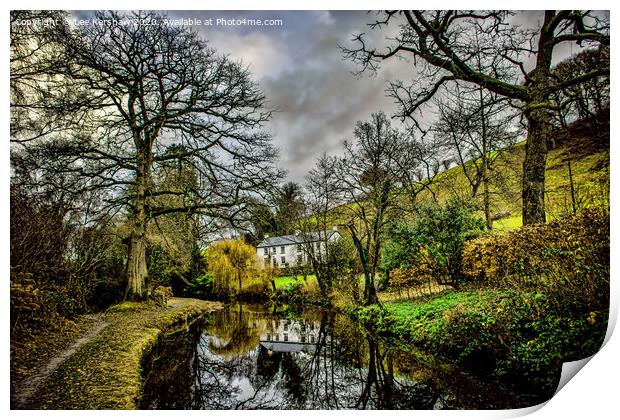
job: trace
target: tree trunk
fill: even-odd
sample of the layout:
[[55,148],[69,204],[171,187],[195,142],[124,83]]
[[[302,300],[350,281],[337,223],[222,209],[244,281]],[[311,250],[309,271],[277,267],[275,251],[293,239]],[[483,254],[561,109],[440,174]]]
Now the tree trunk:
[[374,283],[374,280],[371,275],[365,274],[365,287],[364,292],[365,306],[378,303],[378,300]]
[[148,291],[146,281],[148,274],[146,259],[146,188],[148,176],[148,169],[150,164],[146,152],[142,150],[137,154],[138,168],[136,175],[136,194],[134,204],[133,221],[133,229],[131,233],[128,253],[127,272],[127,286],[125,294],[125,299],[136,301],[145,299],[148,295]]
[[492,230],[492,221],[490,207],[489,176],[489,144],[490,142],[487,133],[487,122],[485,112],[485,106],[482,88],[479,91],[481,119],[482,145],[482,172],[483,194],[483,204],[485,215],[486,226],[488,230]]
[[148,291],[146,285],[147,270],[146,259],[146,241],[144,236],[144,232],[134,231],[131,235],[130,240],[127,267],[127,288],[125,294],[125,299],[136,301],[146,299]]
[[484,167],[483,172],[484,170],[483,191],[483,202],[485,214],[486,226],[488,230],[492,230],[493,221],[492,219],[490,207],[490,194],[489,190],[488,169],[488,157],[486,157],[483,163]]
[[542,223],[546,222],[544,197],[545,185],[545,176],[547,152],[547,140],[549,129],[549,119],[548,112],[544,109],[537,109],[532,111],[527,115],[528,123],[528,134],[527,138],[525,159],[523,165],[523,188],[522,192],[523,220],[523,225]]
[[527,225],[546,222],[544,193],[545,189],[545,175],[550,121],[549,112],[545,107],[548,97],[548,89],[550,82],[550,72],[553,49],[553,35],[555,27],[552,23],[557,12],[548,10],[545,13],[545,18],[538,42],[538,51],[536,59],[536,67],[530,74],[532,82],[530,89],[532,99],[527,105],[525,113],[528,123],[528,134],[526,144],[526,152],[523,169],[522,208],[523,225]]

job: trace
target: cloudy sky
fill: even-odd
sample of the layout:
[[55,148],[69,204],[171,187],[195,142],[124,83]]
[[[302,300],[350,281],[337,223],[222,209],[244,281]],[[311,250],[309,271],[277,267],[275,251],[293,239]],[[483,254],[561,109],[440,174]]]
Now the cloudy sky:
[[[289,180],[300,182],[321,153],[337,154],[341,151],[343,139],[351,138],[355,121],[368,119],[371,113],[382,110],[390,117],[396,110],[396,104],[384,93],[389,80],[411,80],[416,76],[413,63],[400,60],[389,60],[383,63],[377,75],[365,74],[359,77],[352,74],[357,68],[355,64],[343,58],[339,45],[353,46],[352,37],[362,31],[374,45],[387,45],[381,38],[396,34],[398,27],[394,24],[380,30],[371,30],[367,24],[376,21],[376,13],[361,11],[167,11],[171,19],[200,19],[203,24],[193,26],[215,49],[248,66],[266,93],[268,107],[276,110],[269,128],[280,151],[280,167],[287,170]],[[282,26],[228,25],[217,22],[224,20],[282,20]],[[539,12],[531,11],[515,16],[515,23],[537,26],[537,21],[542,16]],[[556,61],[569,55],[571,51],[558,49]],[[91,12],[73,11],[76,17],[87,18]]]
[[265,91],[269,107],[277,109],[270,126],[276,146],[280,149],[280,166],[288,171],[290,180],[300,182],[322,152],[337,154],[345,138],[350,138],[355,121],[367,119],[372,112],[382,110],[389,115],[395,111],[393,100],[385,96],[386,81],[397,77],[405,80],[410,77],[411,66],[395,61],[388,63],[376,77],[368,75],[357,77],[351,73],[357,66],[344,59],[338,45],[351,45],[352,34],[370,31],[365,24],[374,20],[375,15],[360,11],[255,11],[224,12],[220,11],[169,12],[170,17],[196,18],[204,21],[211,18],[214,24],[220,19],[282,19],[282,26],[275,27],[206,25],[196,27],[215,49],[247,64]]

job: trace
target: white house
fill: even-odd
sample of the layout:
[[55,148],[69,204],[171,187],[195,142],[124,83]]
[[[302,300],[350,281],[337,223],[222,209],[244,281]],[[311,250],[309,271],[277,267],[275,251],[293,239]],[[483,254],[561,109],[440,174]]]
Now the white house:
[[260,345],[271,351],[282,352],[292,352],[303,351],[311,353],[315,351],[321,325],[319,321],[300,321],[284,319],[275,319],[267,320],[263,319],[250,321],[248,327],[251,329],[260,329]]
[[326,242],[337,241],[341,237],[335,226],[331,231],[322,231],[306,233],[297,232],[293,235],[273,237],[266,236],[262,242],[257,245],[257,256],[262,262],[263,268],[269,265],[280,268],[294,267],[304,265],[308,260],[308,252],[311,246],[317,252],[325,251]]

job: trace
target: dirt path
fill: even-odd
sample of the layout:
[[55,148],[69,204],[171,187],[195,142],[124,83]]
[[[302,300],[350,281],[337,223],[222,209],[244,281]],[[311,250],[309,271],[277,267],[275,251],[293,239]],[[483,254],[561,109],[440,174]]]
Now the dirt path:
[[102,313],[85,316],[95,321],[90,329],[66,349],[54,357],[35,374],[25,379],[15,387],[15,392],[11,397],[11,409],[21,409],[28,408],[30,400],[39,388],[60,365],[84,345],[94,339],[99,333],[104,328],[108,325],[102,318]]

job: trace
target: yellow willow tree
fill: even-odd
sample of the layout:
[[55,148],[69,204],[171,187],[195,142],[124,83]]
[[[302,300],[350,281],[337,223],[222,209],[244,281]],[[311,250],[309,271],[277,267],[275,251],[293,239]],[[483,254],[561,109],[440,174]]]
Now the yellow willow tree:
[[255,271],[257,262],[255,248],[247,244],[241,240],[220,240],[209,247],[206,252],[206,257],[209,271],[213,277],[214,283],[214,292],[219,293],[226,292],[231,289],[233,284],[237,284],[238,291],[241,291],[244,280],[250,279]]

